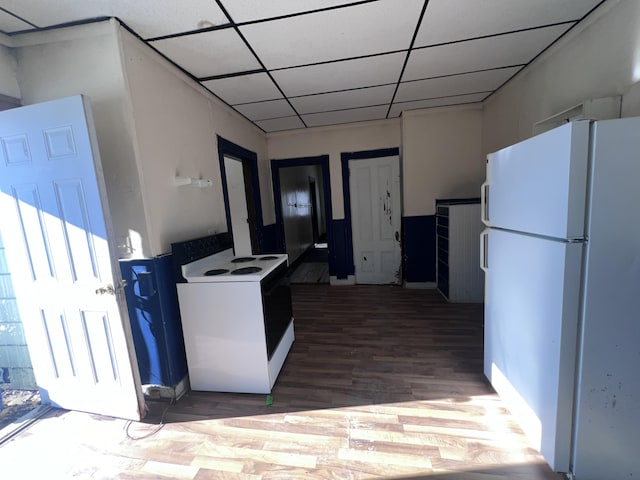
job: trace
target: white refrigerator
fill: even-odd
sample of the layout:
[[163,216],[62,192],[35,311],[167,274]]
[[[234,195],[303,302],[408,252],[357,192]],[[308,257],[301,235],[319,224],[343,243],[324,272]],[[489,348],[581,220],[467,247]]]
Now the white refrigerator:
[[610,480],[640,478],[640,274],[640,117],[614,120],[572,122],[487,156],[487,180],[482,189],[482,217],[488,228],[481,235],[481,265],[485,273],[485,336],[484,373],[535,445],[555,471],[568,473],[577,480]]

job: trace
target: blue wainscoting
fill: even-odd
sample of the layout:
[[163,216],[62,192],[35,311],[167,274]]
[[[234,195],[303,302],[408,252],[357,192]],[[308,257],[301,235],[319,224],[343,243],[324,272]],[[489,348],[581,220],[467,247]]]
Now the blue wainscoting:
[[404,280],[408,282],[436,282],[436,219],[435,215],[428,215],[426,216],[411,216],[402,218],[403,247],[403,264]]
[[331,230],[327,235],[332,239],[329,254],[329,271],[330,275],[335,276],[339,279],[345,279],[350,275],[354,275],[354,267],[352,257],[352,247],[347,231],[347,225],[345,219],[333,219],[328,224]]
[[[435,215],[420,216],[402,217],[403,255],[403,279],[408,282],[436,282],[436,224]],[[350,275],[354,275],[352,248],[349,236],[349,231],[345,219],[333,220],[330,223],[332,242],[329,257],[329,267],[330,275],[335,276],[339,279],[345,279]]]

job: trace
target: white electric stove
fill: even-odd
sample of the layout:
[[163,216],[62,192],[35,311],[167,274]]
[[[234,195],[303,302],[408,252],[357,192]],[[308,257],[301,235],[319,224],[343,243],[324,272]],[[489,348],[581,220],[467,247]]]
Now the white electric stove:
[[[220,249],[217,239],[212,248],[215,253],[180,264],[182,255],[177,259],[179,270],[177,287],[191,389],[196,390],[248,393],[270,393],[294,340],[294,332],[289,281],[287,275],[287,254],[281,254],[235,257],[231,248]],[[173,252],[192,251],[189,243],[184,250],[179,243]],[[198,243],[198,256],[203,254]],[[195,255],[185,255],[188,260]]]
[[187,282],[226,282],[237,281],[241,282],[252,281],[260,281],[265,278],[279,266],[287,263],[288,256],[284,254],[256,255],[235,257],[231,248],[220,252],[189,263],[182,266],[182,273]]

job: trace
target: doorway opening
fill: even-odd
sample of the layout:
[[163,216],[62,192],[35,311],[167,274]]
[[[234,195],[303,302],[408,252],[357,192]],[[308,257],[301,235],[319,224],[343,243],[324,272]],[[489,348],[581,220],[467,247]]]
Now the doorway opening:
[[[17,421],[41,404],[40,396],[36,382],[21,319],[19,312],[6,256],[4,245],[0,234],[0,358],[5,360],[0,363],[0,430]],[[0,111],[20,107],[21,103],[19,99],[0,94]]]
[[256,153],[248,150],[223,138],[218,135],[218,150],[227,223],[227,227],[233,238],[235,255],[246,255],[263,253],[263,224]]
[[328,155],[291,159],[271,160],[276,218],[276,229],[277,243],[280,249],[289,255],[290,271],[290,279],[292,283],[329,283],[330,269],[331,231],[329,227],[331,215],[330,184],[328,163],[329,159]]
[[347,273],[355,276],[355,284],[400,284],[402,278],[400,221],[401,211],[399,149],[397,147],[377,150],[341,153],[345,224],[347,265],[353,266],[353,270]]
[[40,396],[36,382],[19,311],[6,259],[5,248],[0,234],[0,360],[0,415],[0,432],[6,427],[17,421],[41,404]]

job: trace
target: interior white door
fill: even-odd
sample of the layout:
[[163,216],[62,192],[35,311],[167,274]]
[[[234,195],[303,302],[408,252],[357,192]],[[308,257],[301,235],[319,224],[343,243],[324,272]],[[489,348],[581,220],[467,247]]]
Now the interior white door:
[[239,160],[234,159],[230,157],[224,157],[227,189],[231,219],[231,224],[234,246],[235,256],[248,255],[252,254],[250,229],[243,170],[243,163]]
[[99,155],[88,100],[77,96],[0,112],[0,226],[34,371],[44,402],[58,407],[136,420],[141,418],[144,404],[117,260],[112,254],[113,239]]
[[356,283],[365,284],[399,284],[401,276],[400,223],[400,193],[399,156],[377,158],[349,161],[352,233]]

